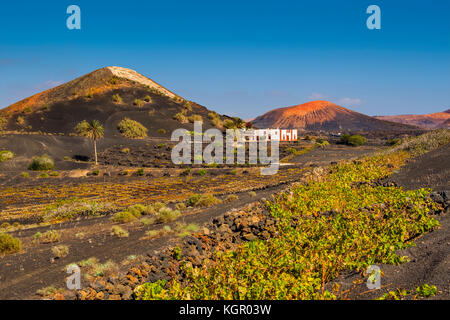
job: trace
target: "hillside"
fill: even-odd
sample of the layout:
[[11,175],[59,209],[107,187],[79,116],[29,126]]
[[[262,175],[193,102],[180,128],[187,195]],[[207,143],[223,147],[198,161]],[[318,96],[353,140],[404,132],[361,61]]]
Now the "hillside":
[[204,107],[193,102],[189,102],[150,79],[132,70],[118,67],[105,67],[52,89],[42,92],[18,102],[4,109],[0,110],[0,114],[3,130],[11,132],[19,132],[48,133],[62,135],[72,135],[75,125],[83,120],[98,120],[105,126],[105,136],[111,138],[121,138],[117,128],[118,123],[126,117],[139,122],[149,129],[148,136],[168,137],[174,129],[182,127],[192,130],[193,125],[186,120],[180,121],[173,118],[177,114],[183,112],[186,118],[196,115],[202,117],[206,128],[214,126],[208,116],[211,111]]
[[311,131],[318,131],[322,130],[327,131],[394,131],[411,130],[416,128],[410,126],[377,119],[342,107],[327,101],[313,101],[298,105],[289,107],[274,109],[258,117],[253,120],[253,126],[260,128],[273,127],[286,128],[296,128]]
[[376,116],[377,119],[407,124],[429,129],[442,128],[450,128],[450,109],[443,112],[441,112],[417,115],[417,114],[404,115],[384,116]]

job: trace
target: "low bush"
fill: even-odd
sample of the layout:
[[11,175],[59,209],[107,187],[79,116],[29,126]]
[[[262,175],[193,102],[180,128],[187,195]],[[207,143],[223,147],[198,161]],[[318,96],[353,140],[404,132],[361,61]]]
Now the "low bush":
[[127,223],[133,221],[134,221],[138,218],[143,215],[154,215],[159,211],[155,208],[155,204],[146,206],[141,204],[137,204],[132,206],[131,206],[126,209],[122,211],[117,213],[111,218],[113,222],[120,223]]
[[42,243],[46,244],[48,243],[52,243],[59,242],[61,238],[61,235],[55,230],[50,230],[40,235],[36,240],[37,240]]
[[67,256],[69,252],[69,247],[65,245],[60,245],[52,248],[52,253],[58,258],[63,258]]
[[113,102],[118,103],[122,103],[123,101],[120,95],[118,94],[114,94],[112,97]]
[[124,118],[118,125],[118,129],[123,136],[130,139],[141,139],[147,137],[147,135],[148,129],[138,122],[130,119],[128,118]]
[[117,223],[128,223],[136,220],[138,218],[132,212],[128,211],[122,211],[112,215],[114,216],[110,219],[114,222]]
[[152,101],[151,97],[148,95],[144,98],[144,101],[147,103],[151,103]]
[[187,117],[182,113],[177,113],[176,115],[175,113],[174,119],[180,121],[178,122],[185,124],[183,123],[188,123],[189,121],[188,117]]
[[228,195],[225,199],[224,201],[226,202],[230,202],[238,200],[240,198],[236,195],[232,194],[230,195]]
[[166,134],[167,131],[166,130],[161,128],[162,129],[158,129],[157,132],[157,133],[162,134]]
[[416,288],[416,292],[418,296],[429,298],[427,297],[435,296],[437,292],[437,290],[436,286],[432,285],[425,284]]
[[236,125],[233,120],[229,119],[227,119],[223,121],[223,127],[226,129],[235,129],[237,128]]
[[19,252],[22,248],[22,244],[20,240],[8,234],[4,233],[0,233],[0,255],[10,254]]
[[138,176],[144,176],[145,172],[146,171],[142,168],[141,168],[137,170],[136,173]]
[[207,174],[207,171],[203,169],[197,171],[196,170],[195,175],[204,176]]
[[53,170],[54,168],[54,161],[49,155],[45,154],[39,157],[34,157],[31,163],[28,168],[29,170],[34,171],[42,171]]
[[189,197],[186,204],[189,207],[205,207],[217,204],[222,202],[222,201],[211,194],[207,193],[205,194],[195,194]]
[[0,162],[3,162],[11,159],[16,155],[11,151],[7,150],[4,150],[0,151]]
[[179,223],[175,228],[175,229],[178,233],[177,235],[180,237],[185,237],[190,235],[193,233],[198,231],[199,230],[199,226],[196,224],[189,224]]
[[113,226],[111,230],[111,234],[112,236],[116,236],[120,238],[125,238],[129,236],[129,232],[119,226]]
[[25,123],[25,119],[21,116],[19,116],[18,118],[17,116],[16,123],[19,125],[23,125]]
[[160,209],[156,216],[156,218],[157,222],[162,223],[167,223],[173,221],[178,218],[181,214],[179,210],[173,210],[170,208],[166,207],[161,209]]
[[201,115],[193,115],[189,117],[188,116],[188,120],[193,123],[197,121],[198,122],[203,122],[203,119]]
[[143,107],[145,105],[145,101],[139,99],[135,99],[133,103],[135,106],[139,107]]
[[366,138],[360,135],[354,135],[344,134],[343,136],[342,134],[340,141],[344,144],[354,146],[359,146],[365,144],[367,140]]
[[185,101],[183,105],[186,110],[191,111],[193,110],[192,107],[191,103],[189,101]]

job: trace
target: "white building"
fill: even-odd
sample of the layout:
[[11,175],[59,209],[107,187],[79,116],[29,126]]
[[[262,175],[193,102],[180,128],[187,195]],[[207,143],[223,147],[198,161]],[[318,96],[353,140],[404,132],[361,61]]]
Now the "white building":
[[297,141],[298,137],[298,129],[251,129],[243,131],[243,136],[245,141],[253,141],[264,140],[271,141],[269,140],[288,141]]

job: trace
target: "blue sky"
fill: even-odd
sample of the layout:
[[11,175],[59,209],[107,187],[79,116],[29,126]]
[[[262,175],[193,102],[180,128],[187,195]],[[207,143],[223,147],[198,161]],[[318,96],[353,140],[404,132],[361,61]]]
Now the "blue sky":
[[[450,107],[450,2],[446,0],[333,1],[307,0],[288,1],[212,0],[143,0],[111,1],[60,0],[50,1],[18,0],[0,2],[0,109],[26,97],[105,66],[119,66],[131,68],[149,77],[184,97],[222,113],[249,119],[277,107],[289,106],[322,98],[369,115],[440,112]],[[82,29],[69,31],[66,27],[66,8],[73,3],[81,7]],[[376,3],[381,9],[381,30],[369,30],[366,26],[366,7]]]

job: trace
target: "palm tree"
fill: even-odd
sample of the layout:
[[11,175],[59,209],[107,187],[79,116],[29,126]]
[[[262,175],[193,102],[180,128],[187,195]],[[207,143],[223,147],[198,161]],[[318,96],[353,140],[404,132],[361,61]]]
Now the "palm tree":
[[85,120],[84,120],[78,124],[75,128],[76,133],[81,136],[89,138],[93,141],[94,145],[95,164],[98,165],[97,152],[97,148],[96,144],[99,139],[103,138],[104,134],[104,129],[100,122],[96,120],[89,122]]

